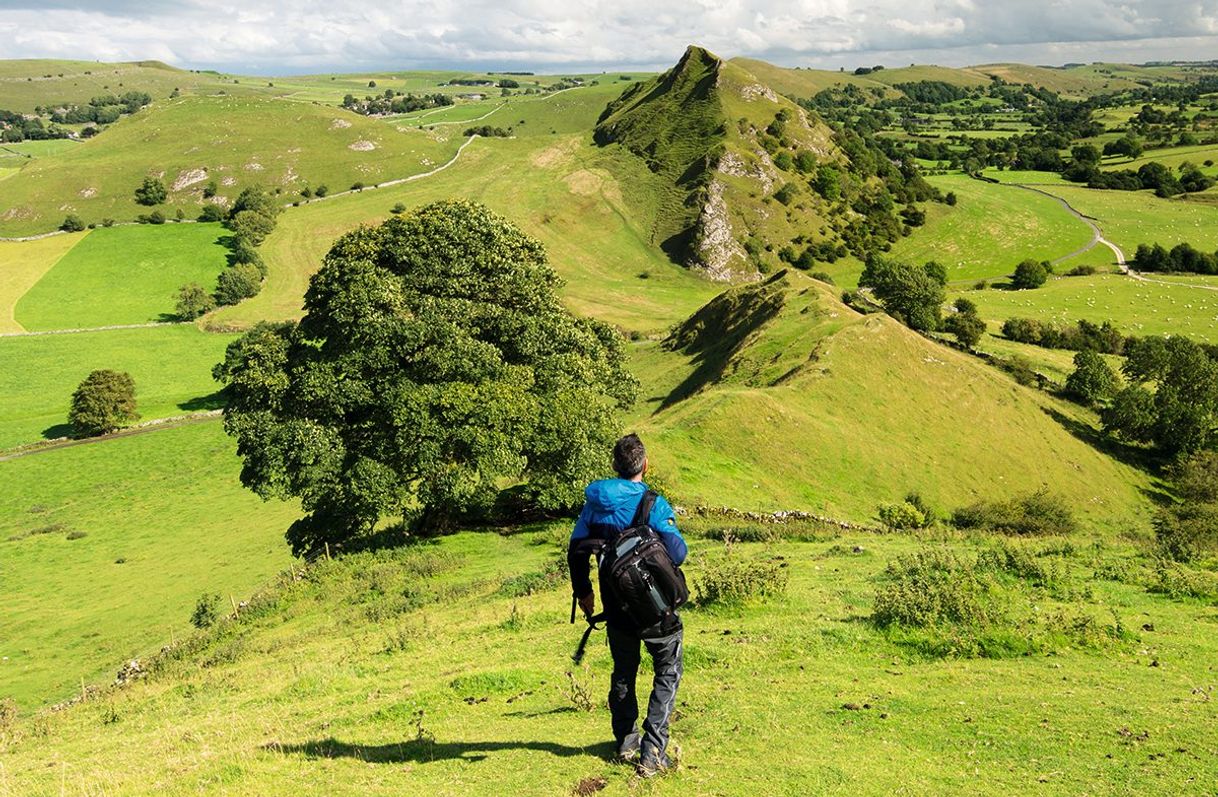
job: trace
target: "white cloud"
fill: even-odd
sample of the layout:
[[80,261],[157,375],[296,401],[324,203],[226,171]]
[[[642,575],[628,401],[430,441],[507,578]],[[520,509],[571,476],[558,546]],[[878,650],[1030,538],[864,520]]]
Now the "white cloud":
[[0,0],[0,38],[3,57],[66,57],[112,60],[158,58],[180,65],[273,73],[303,70],[496,65],[557,69],[609,65],[664,65],[673,62],[687,43],[700,43],[725,56],[748,55],[790,64],[834,66],[860,63],[926,61],[955,64],[1000,60],[1027,60],[1039,63],[1100,59],[1212,58],[1218,41],[1218,0],[763,0],[463,0],[400,0],[372,5],[363,0],[182,1],[155,5],[135,0]]

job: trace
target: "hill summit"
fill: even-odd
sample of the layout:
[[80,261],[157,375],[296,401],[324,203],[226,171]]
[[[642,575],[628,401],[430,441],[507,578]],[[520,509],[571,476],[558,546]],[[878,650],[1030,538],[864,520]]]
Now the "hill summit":
[[654,221],[652,237],[673,259],[720,281],[754,280],[788,263],[807,268],[851,254],[863,257],[868,250],[885,248],[900,236],[903,226],[894,205],[932,198],[936,194],[911,168],[903,172],[854,133],[839,133],[738,66],[700,47],[691,45],[673,68],[651,80],[634,84],[604,109],[593,136],[601,146],[618,144],[644,160],[664,194]]

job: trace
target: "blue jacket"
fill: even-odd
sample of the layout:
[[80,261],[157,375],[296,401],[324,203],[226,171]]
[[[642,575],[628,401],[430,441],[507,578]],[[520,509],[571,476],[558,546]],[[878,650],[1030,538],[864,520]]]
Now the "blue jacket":
[[[586,502],[574,527],[570,540],[572,551],[580,540],[604,536],[598,526],[620,531],[629,526],[648,486],[644,483],[615,478],[595,481],[585,489]],[[663,496],[657,496],[647,523],[657,533],[664,544],[674,564],[679,566],[685,561],[688,551],[686,543],[680,533],[672,507]],[[592,588],[586,554],[580,568],[574,561],[571,573],[573,592],[578,597],[588,594]]]

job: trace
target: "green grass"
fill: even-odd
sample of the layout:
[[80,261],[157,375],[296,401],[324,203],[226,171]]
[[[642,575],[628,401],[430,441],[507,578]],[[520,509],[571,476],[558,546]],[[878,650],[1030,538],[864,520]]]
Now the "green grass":
[[188,324],[148,328],[0,338],[0,361],[6,365],[0,372],[0,449],[67,434],[67,414],[72,392],[92,370],[105,368],[130,372],[136,384],[138,409],[143,419],[176,416],[190,409],[210,408],[214,403],[204,400],[218,389],[210,374],[211,366],[222,359],[225,346],[235,336],[205,333]]
[[1146,163],[1157,162],[1165,165],[1174,170],[1182,164],[1187,162],[1192,164],[1209,176],[1218,176],[1218,165],[1205,166],[1205,160],[1218,161],[1218,145],[1198,145],[1150,150],[1135,161],[1123,158],[1106,161],[1102,168],[1106,170],[1123,169],[1137,170]]
[[[810,542],[737,543],[733,557],[782,557],[790,581],[785,598],[727,608],[685,610],[685,670],[671,732],[681,755],[675,773],[640,783],[629,768],[609,763],[609,718],[603,702],[611,662],[598,632],[575,679],[590,692],[592,711],[577,710],[564,691],[578,628],[566,625],[567,591],[563,585],[520,599],[498,592],[504,579],[541,569],[565,525],[508,536],[464,532],[429,545],[323,563],[250,618],[195,643],[157,675],[63,712],[18,720],[5,750],[4,794],[81,793],[247,795],[325,790],[329,794],[571,794],[581,781],[605,778],[604,795],[967,794],[1112,795],[1138,793],[1209,794],[1215,763],[1211,736],[1216,711],[1206,695],[1218,636],[1200,631],[1218,619],[1213,606],[1149,595],[1141,585],[1096,579],[1095,564],[1145,569],[1146,562],[1130,544],[1075,542],[1079,552],[1038,559],[1062,567],[1086,598],[1058,600],[1019,581],[1011,587],[1020,611],[1078,611],[1111,625],[1113,608],[1131,631],[1131,640],[1093,649],[1053,644],[1047,654],[978,660],[928,659],[868,624],[874,593],[889,560],[937,544],[921,536],[847,533]],[[726,557],[721,544],[693,538],[688,573],[695,586],[711,563]],[[998,545],[983,537],[951,546],[964,557]]]
[[1195,278],[1187,282],[1171,280],[1174,284],[1149,283],[1114,274],[1100,274],[1095,276],[1053,278],[1041,289],[1021,291],[992,290],[967,292],[963,294],[976,303],[982,316],[997,324],[1010,317],[1024,317],[1073,323],[1081,318],[1096,322],[1111,321],[1129,335],[1180,334],[1198,340],[1218,342],[1218,290],[1199,290],[1196,285],[1218,288],[1216,278]]
[[[223,594],[223,611],[228,611],[230,593],[240,600],[290,561],[281,534],[297,509],[287,504],[264,504],[236,481],[239,462],[217,419],[202,423],[38,454],[0,463],[0,556],[5,564],[5,610],[0,617],[0,692],[26,709],[69,696],[81,682],[109,681],[120,664],[133,656],[142,656],[190,632],[189,615],[203,592]],[[69,540],[69,532],[83,532],[87,536]]]
[[1146,514],[1148,475],[1111,458],[1075,434],[1097,424],[1094,415],[1025,387],[974,358],[930,342],[883,315],[860,316],[837,302],[834,290],[793,272],[773,282],[734,291],[700,312],[701,344],[675,354],[654,343],[637,346],[631,364],[643,383],[642,397],[631,418],[653,447],[652,463],[677,495],[687,502],[770,510],[800,508],[870,523],[880,502],[898,500],[912,489],[939,505],[959,505],[975,499],[1051,485],[1096,526],[1118,524]]
[[17,301],[15,318],[27,330],[45,330],[143,323],[172,319],[178,287],[195,282],[211,291],[220,272],[225,268],[227,250],[220,242],[228,233],[218,224],[143,225],[95,229],[65,255]]
[[1053,199],[1031,192],[990,184],[960,175],[944,175],[927,178],[943,192],[955,191],[959,203],[954,207],[938,204],[927,205],[927,223],[893,246],[891,257],[918,263],[934,260],[946,266],[950,280],[973,280],[1010,274],[1018,262],[1027,258],[1053,260],[1084,246],[1091,240],[1091,230]]
[[81,143],[70,139],[48,139],[46,140],[35,140],[13,143],[0,144],[0,159],[9,156],[24,159],[48,157],[70,151]]
[[285,212],[261,251],[271,271],[260,296],[214,315],[215,324],[246,326],[263,319],[298,318],[307,281],[336,237],[360,224],[383,221],[397,202],[413,207],[442,198],[465,197],[485,203],[546,244],[550,262],[566,282],[561,294],[570,308],[633,329],[660,332],[715,294],[718,288],[670,262],[649,243],[648,223],[634,211],[616,174],[647,172],[615,147],[604,151],[591,145],[584,136],[569,135],[556,137],[476,140],[453,166],[431,177],[408,183],[308,204]]
[[87,233],[58,235],[32,241],[22,241],[18,242],[0,241],[0,261],[3,265],[0,275],[0,332],[19,332],[24,329],[15,319],[14,311],[18,302],[65,254],[86,237]]
[[101,135],[55,157],[35,159],[0,186],[0,235],[24,235],[56,229],[68,212],[76,213],[89,224],[108,218],[131,220],[150,209],[135,204],[133,193],[147,175],[161,176],[170,190],[169,202],[160,209],[171,217],[180,207],[193,219],[202,208],[202,190],[211,179],[217,181],[220,196],[231,202],[244,186],[257,183],[282,190],[285,204],[297,198],[299,189],[325,184],[332,192],[343,191],[357,181],[370,185],[427,171],[450,158],[461,142],[460,131],[441,127],[435,132],[399,131],[389,125],[335,108],[256,97],[225,96],[221,97],[187,97],[157,103],[113,125]]

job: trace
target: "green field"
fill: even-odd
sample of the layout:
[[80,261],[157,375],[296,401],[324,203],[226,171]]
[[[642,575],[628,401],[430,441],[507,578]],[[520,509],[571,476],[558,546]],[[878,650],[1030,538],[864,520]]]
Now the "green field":
[[414,131],[403,133],[383,123],[339,109],[267,98],[226,96],[220,97],[189,97],[157,103],[117,123],[98,136],[55,157],[33,159],[18,173],[0,184],[0,235],[24,235],[54,230],[70,211],[92,224],[107,217],[127,221],[151,210],[137,205],[132,194],[146,176],[161,176],[169,190],[169,201],[160,209],[172,217],[180,207],[193,219],[202,207],[202,190],[214,179],[220,196],[229,203],[246,185],[257,183],[283,190],[285,204],[297,198],[299,189],[325,184],[332,192],[343,191],[357,181],[369,185],[430,170],[451,158],[461,142],[460,131],[442,127],[433,133]]
[[[202,423],[42,453],[0,463],[0,559],[4,560],[5,610],[0,617],[0,680],[4,693],[26,708],[69,696],[85,678],[88,682],[109,680],[120,663],[134,656],[142,656],[190,632],[189,618],[197,597],[206,592],[242,598],[288,563],[290,558],[281,534],[297,508],[281,503],[264,504],[237,482],[238,460],[217,419]],[[84,532],[85,536],[70,540],[69,532]]]
[[14,311],[17,303],[69,250],[86,237],[87,233],[57,235],[33,241],[0,241],[0,332],[19,332],[24,329],[16,321]]
[[51,330],[153,322],[173,319],[178,287],[195,282],[210,290],[226,263],[227,250],[220,242],[228,233],[218,224],[187,224],[127,226],[95,229],[58,261],[16,304],[15,319],[27,330]]
[[1199,289],[1196,284],[1218,289],[1218,278],[1196,278],[1190,283],[1167,284],[1146,282],[1115,274],[1053,278],[1041,289],[1022,291],[991,290],[964,292],[965,296],[976,303],[982,316],[997,324],[1010,317],[1024,317],[1069,322],[1085,319],[1096,322],[1111,321],[1127,334],[1142,335],[1182,334],[1198,340],[1218,342],[1218,290]]
[[1035,193],[987,183],[961,175],[945,175],[928,178],[941,192],[955,192],[959,203],[954,207],[938,204],[927,205],[927,223],[893,246],[890,256],[916,263],[934,260],[946,266],[950,280],[990,279],[1009,274],[1022,259],[1053,260],[1085,246],[1092,238],[1091,230],[1053,199]]
[[[1211,732],[1218,715],[1208,689],[1218,636],[1198,631],[1218,620],[1213,606],[1152,596],[1136,580],[1153,567],[1137,546],[1102,539],[1061,550],[1060,539],[1015,546],[1045,566],[1059,568],[1070,589],[1055,596],[1011,577],[1012,612],[1081,613],[1111,627],[1115,613],[1129,630],[1127,641],[1080,648],[1063,641],[1036,655],[976,660],[928,659],[872,627],[868,620],[885,565],[900,555],[942,544],[924,535],[813,534],[810,541],[722,544],[694,537],[688,571],[695,590],[714,561],[779,559],[790,577],[785,597],[771,602],[689,608],[685,613],[685,675],[672,728],[680,759],[676,773],[641,783],[629,768],[609,764],[608,713],[602,705],[610,666],[602,632],[594,635],[587,662],[572,675],[589,694],[589,711],[572,698],[567,672],[579,628],[566,625],[567,589],[562,583],[519,598],[502,585],[512,576],[539,573],[567,528],[561,525],[504,536],[466,532],[437,542],[323,564],[244,620],[193,644],[157,676],[36,721],[19,720],[0,781],[10,794],[79,793],[254,795],[322,791],[339,796],[373,793],[570,795],[580,782],[595,782],[605,795],[956,794],[1124,795],[1134,793],[1210,794],[1216,764]],[[962,557],[1002,547],[1003,542],[985,536],[953,544]],[[1100,565],[1125,581],[1097,579]],[[774,738],[798,754],[775,755]]]
[[0,372],[0,449],[67,434],[67,414],[73,390],[92,370],[105,368],[130,372],[135,381],[139,412],[144,419],[175,416],[192,409],[211,409],[215,402],[208,399],[218,388],[209,375],[212,365],[222,359],[225,346],[235,336],[205,333],[190,325],[172,325],[159,327],[0,338],[0,361],[6,365]]

